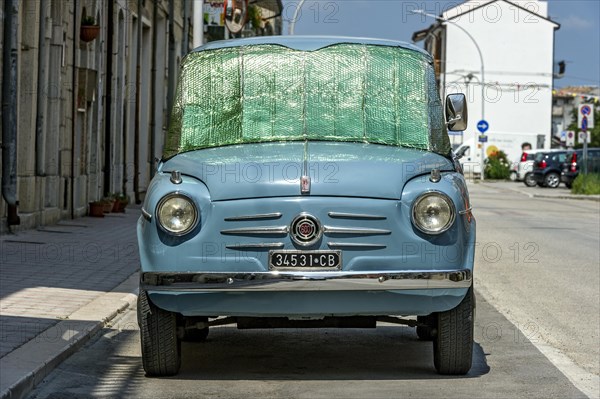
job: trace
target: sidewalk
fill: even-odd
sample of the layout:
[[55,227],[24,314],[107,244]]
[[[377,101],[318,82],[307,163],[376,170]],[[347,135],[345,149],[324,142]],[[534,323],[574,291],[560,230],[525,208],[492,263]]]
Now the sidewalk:
[[503,190],[507,190],[519,193],[534,198],[566,199],[577,200],[581,200],[600,201],[600,195],[581,195],[571,194],[570,190],[563,185],[562,185],[555,189],[540,187],[527,187],[523,182],[497,181],[478,181],[468,180],[468,185],[480,184],[486,187]]
[[0,398],[15,398],[24,396],[58,364],[82,345],[111,319],[135,301],[139,260],[135,229],[140,213],[139,207],[129,206],[125,214],[106,214],[104,218],[92,218],[88,217],[62,221],[57,225],[0,236]]

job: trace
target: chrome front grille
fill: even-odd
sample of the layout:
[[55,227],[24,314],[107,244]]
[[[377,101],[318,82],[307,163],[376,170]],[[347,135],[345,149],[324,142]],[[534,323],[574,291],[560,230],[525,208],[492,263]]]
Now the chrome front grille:
[[[327,224],[323,226],[323,233],[325,237],[335,239],[335,241],[327,241],[327,246],[332,249],[374,250],[381,249],[388,247],[384,243],[374,242],[359,242],[352,240],[359,237],[371,237],[389,235],[393,232],[388,229],[380,228],[344,226]],[[221,230],[221,235],[245,237],[287,237],[290,231],[288,226],[262,226],[239,227]],[[281,249],[285,247],[285,242],[265,242],[233,243],[227,244],[226,248],[234,250],[260,250]],[[327,212],[329,219],[362,221],[369,220],[386,220],[387,216],[372,214],[336,212]],[[223,218],[227,222],[245,222],[275,220],[281,219],[284,215],[278,212],[249,215],[245,215]]]
[[347,219],[351,219],[374,220],[383,220],[387,219],[386,216],[366,214],[347,213],[339,212],[330,212],[329,211],[328,216],[332,218]]
[[227,221],[244,221],[261,220],[278,219],[282,217],[282,213],[277,212],[275,213],[270,213],[250,215],[245,215],[233,217],[228,217],[223,220]]
[[258,235],[271,235],[284,236],[288,234],[288,226],[267,226],[265,227],[249,227],[229,229],[222,230],[220,234],[229,235],[251,236]]

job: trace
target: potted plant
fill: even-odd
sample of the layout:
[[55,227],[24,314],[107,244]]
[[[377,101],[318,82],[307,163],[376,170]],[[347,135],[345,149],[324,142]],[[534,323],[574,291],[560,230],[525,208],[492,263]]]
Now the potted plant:
[[114,204],[115,200],[113,198],[109,197],[105,197],[102,201],[104,207],[103,209],[104,213],[109,213],[112,211]]
[[100,26],[96,22],[95,18],[91,16],[85,16],[82,20],[80,30],[80,39],[85,42],[90,42],[94,40],[98,35],[100,30]]
[[252,28],[256,34],[260,34],[262,27],[262,13],[260,8],[255,5],[250,5],[248,8],[247,21],[250,22]]
[[89,203],[89,216],[94,217],[104,217],[104,202],[102,201],[94,201]]
[[125,194],[115,194],[114,197],[114,203],[113,207],[112,212],[117,213],[124,213],[125,209],[129,202],[129,197]]

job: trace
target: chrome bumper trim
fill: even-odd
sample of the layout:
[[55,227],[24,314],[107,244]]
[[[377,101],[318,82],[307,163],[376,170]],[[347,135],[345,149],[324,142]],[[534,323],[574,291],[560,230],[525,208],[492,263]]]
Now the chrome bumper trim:
[[381,271],[365,272],[346,272],[342,271],[322,272],[276,272],[239,272],[223,273],[217,272],[195,273],[165,273],[147,272],[141,274],[141,284],[143,289],[154,291],[270,291],[342,291],[401,290],[467,288],[472,285],[472,272],[468,269],[456,270],[420,271],[390,272]]
[[152,214],[146,210],[142,207],[141,210],[142,215],[147,221],[151,221],[152,218]]

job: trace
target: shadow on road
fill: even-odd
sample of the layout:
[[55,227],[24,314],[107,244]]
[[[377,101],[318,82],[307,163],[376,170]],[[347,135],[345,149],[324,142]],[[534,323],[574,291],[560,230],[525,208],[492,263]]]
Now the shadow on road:
[[224,380],[377,380],[475,378],[487,374],[490,370],[481,346],[476,343],[474,347],[473,368],[466,376],[441,376],[436,373],[433,364],[433,352],[432,343],[419,341],[413,328],[382,326],[374,329],[263,330],[238,330],[234,328],[213,328],[207,342],[201,343],[183,343],[182,348],[182,369],[177,379]]

